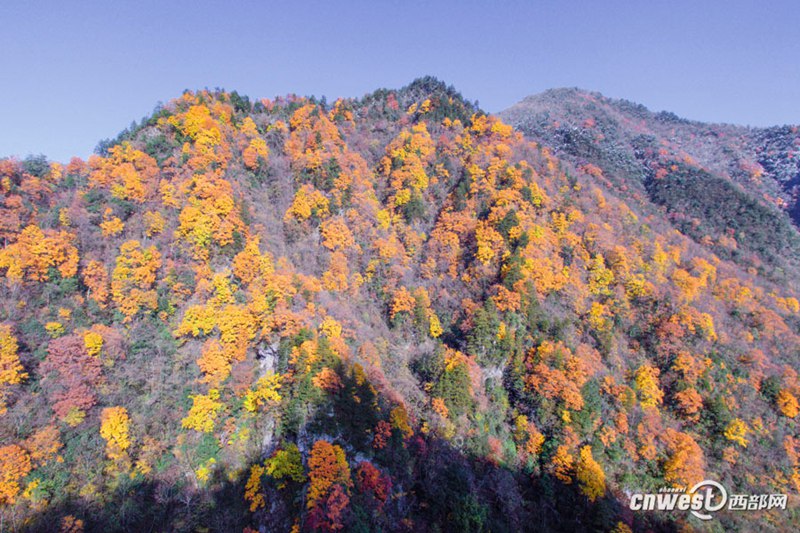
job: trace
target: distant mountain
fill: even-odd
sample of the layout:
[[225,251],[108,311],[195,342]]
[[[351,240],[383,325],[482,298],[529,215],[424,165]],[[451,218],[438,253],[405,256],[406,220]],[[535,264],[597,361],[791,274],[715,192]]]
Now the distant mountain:
[[[502,118],[545,146],[551,147],[555,155],[579,166],[595,166],[615,189],[626,197],[648,200],[664,207],[677,227],[697,240],[706,242],[720,256],[731,257],[750,265],[758,265],[762,261],[774,265],[796,264],[800,246],[796,233],[778,213],[785,211],[795,224],[800,223],[800,133],[797,126],[754,128],[723,124],[709,124],[683,119],[670,112],[653,112],[638,104],[576,89],[554,89],[525,99],[499,114]],[[743,256],[742,252],[756,254],[758,258]]]

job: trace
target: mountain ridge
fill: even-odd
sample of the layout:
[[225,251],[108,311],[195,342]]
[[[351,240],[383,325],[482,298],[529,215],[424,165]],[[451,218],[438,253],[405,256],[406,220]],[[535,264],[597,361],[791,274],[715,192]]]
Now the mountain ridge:
[[547,101],[554,103],[563,102],[567,97],[588,96],[615,106],[635,112],[657,116],[663,121],[668,122],[709,126],[723,126],[753,130],[762,130],[798,126],[789,122],[772,124],[763,126],[757,126],[724,120],[718,121],[688,118],[668,109],[655,110],[644,104],[628,98],[607,96],[603,92],[576,86],[551,87],[538,93],[533,93],[524,97],[514,104],[495,114],[500,114],[522,103],[536,103]]

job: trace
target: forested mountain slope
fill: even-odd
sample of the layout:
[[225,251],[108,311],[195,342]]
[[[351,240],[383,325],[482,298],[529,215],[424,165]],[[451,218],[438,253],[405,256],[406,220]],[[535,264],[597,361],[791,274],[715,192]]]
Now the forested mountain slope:
[[708,524],[681,513],[631,513],[626,493],[715,479],[740,493],[797,493],[800,483],[797,277],[783,253],[771,264],[788,263],[780,278],[756,249],[744,260],[677,231],[674,218],[620,189],[616,170],[564,161],[432,78],[404,87],[331,103],[295,96],[256,101],[225,91],[186,92],[89,158],[61,164],[37,158],[1,160],[0,263],[0,511],[5,529],[40,531],[514,531],[785,530],[798,522],[791,499],[788,511],[719,514]]
[[599,178],[608,180],[617,191],[633,201],[650,201],[664,208],[677,228],[710,248],[719,256],[781,276],[775,269],[796,268],[800,249],[800,241],[781,212],[785,212],[795,224],[800,223],[798,196],[800,184],[800,133],[796,126],[753,128],[724,124],[709,124],[683,119],[670,112],[652,112],[641,105],[575,89],[554,89],[525,99],[500,114],[503,119],[554,150],[555,154],[589,170]]

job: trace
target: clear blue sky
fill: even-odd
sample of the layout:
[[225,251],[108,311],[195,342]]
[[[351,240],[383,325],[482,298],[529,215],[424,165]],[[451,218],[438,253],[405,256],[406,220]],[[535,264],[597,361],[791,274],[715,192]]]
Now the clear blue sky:
[[176,97],[186,88],[222,87],[258,98],[290,93],[331,97],[360,96],[379,87],[397,88],[424,74],[436,75],[491,112],[502,110],[527,95],[553,87],[576,86],[640,102],[655,110],[667,109],[687,118],[757,125],[800,122],[800,18],[796,1],[609,0],[563,1],[342,1],[313,2],[223,1],[22,0],[3,2],[0,13],[0,156],[43,153],[56,160],[89,155],[99,139],[112,136],[152,110],[156,103]]

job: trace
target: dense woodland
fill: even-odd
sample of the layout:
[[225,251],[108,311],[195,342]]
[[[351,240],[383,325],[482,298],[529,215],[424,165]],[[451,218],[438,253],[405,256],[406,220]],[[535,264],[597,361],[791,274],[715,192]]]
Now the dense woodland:
[[[793,246],[798,234],[785,215],[737,183],[667,149],[650,155],[638,186],[588,156],[568,163],[431,77],[397,90],[381,90],[359,99],[323,100],[293,96],[253,101],[232,91],[188,91],[97,149],[90,159],[58,163],[39,157],[0,159],[0,530],[59,531],[604,531],[786,531],[800,525],[795,501],[800,485],[799,273]],[[790,493],[788,510],[719,514],[709,523],[681,513],[632,513],[625,493],[691,485],[707,477],[738,493]],[[711,190],[716,209],[694,193]]]

